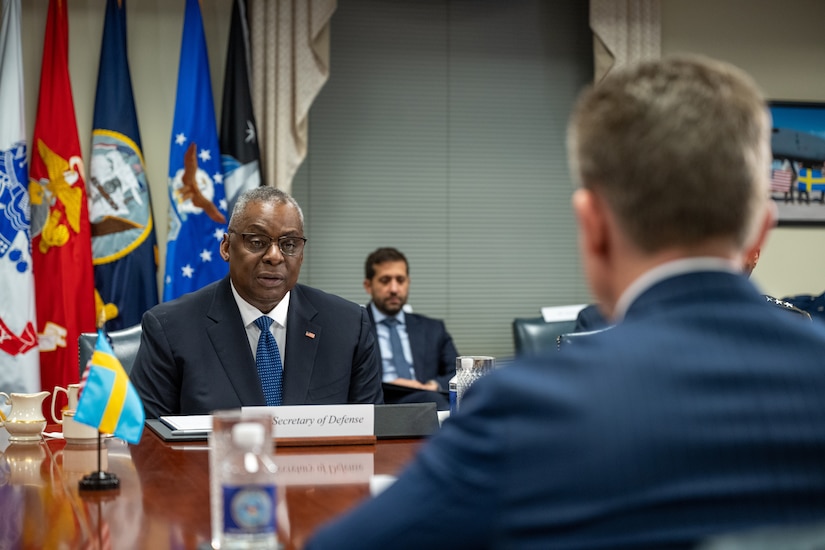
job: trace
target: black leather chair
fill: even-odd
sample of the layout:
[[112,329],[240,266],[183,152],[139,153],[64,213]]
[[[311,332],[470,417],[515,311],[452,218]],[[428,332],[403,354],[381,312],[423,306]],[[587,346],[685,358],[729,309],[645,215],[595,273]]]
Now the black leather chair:
[[557,340],[560,335],[571,332],[575,327],[575,319],[569,320],[548,322],[542,317],[533,318],[515,318],[512,324],[515,356],[533,356],[551,350],[557,349]]
[[[114,353],[128,375],[132,368],[140,343],[142,328],[140,324],[129,327],[108,333]],[[97,339],[97,332],[93,333],[81,333],[78,343],[79,347],[79,366],[81,377],[88,362],[93,354]]]

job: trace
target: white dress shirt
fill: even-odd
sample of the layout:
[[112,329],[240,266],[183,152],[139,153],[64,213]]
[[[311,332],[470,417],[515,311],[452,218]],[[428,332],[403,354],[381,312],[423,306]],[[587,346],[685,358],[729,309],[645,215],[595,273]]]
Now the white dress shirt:
[[253,356],[256,356],[258,342],[261,332],[255,323],[256,319],[262,315],[266,315],[273,319],[270,329],[277,343],[282,365],[285,369],[287,315],[291,292],[287,292],[283,299],[269,312],[263,313],[240,297],[234,286],[230,281],[232,292],[241,315]]

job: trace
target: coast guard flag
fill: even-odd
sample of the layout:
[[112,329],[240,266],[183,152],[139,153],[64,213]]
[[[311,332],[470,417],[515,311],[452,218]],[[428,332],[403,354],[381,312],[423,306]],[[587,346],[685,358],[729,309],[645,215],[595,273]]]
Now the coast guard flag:
[[29,393],[40,390],[39,353],[37,338],[31,250],[27,155],[25,135],[23,78],[20,27],[20,0],[3,0],[0,28],[0,155],[0,391]]
[[115,355],[103,330],[99,329],[95,349],[86,371],[74,420],[84,424],[95,427],[101,432],[110,433],[130,443],[137,444],[140,440],[143,430],[145,414],[142,402],[121,364]]
[[187,0],[181,49],[175,111],[170,149],[169,176],[169,196],[170,200],[169,225],[163,299],[167,301],[200,288],[225,276],[228,271],[227,266],[220,256],[219,245],[225,231],[227,204],[225,198],[206,44],[198,0]]
[[260,186],[259,152],[256,127],[249,84],[249,45],[245,0],[235,0],[233,6],[226,62],[223,95],[220,143],[225,192],[230,215],[238,195],[247,190]]
[[45,33],[37,115],[33,134],[29,189],[31,205],[33,259],[40,354],[41,387],[49,391],[56,385],[65,386],[79,381],[78,354],[79,333],[95,331],[96,326],[94,285],[88,212],[84,172],[73,104],[68,66],[68,28],[66,0],[50,0]]
[[127,53],[126,28],[126,0],[108,0],[101,50],[93,125],[92,155],[87,185],[95,285],[103,304],[107,330],[117,330],[138,324],[144,312],[158,303],[156,245],[150,195],[143,161],[140,136],[133,96]]

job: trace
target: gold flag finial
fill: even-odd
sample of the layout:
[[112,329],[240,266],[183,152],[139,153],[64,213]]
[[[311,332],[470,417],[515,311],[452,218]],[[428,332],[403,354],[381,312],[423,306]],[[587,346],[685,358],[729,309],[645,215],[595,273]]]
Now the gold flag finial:
[[119,311],[116,305],[112,303],[105,304],[97,289],[94,292],[95,299],[96,325],[98,329],[103,328],[106,322],[118,316]]

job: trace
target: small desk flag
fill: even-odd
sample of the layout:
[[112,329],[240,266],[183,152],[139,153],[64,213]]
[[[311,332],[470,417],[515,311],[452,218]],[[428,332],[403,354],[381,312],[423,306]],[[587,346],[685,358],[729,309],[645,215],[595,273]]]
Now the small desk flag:
[[99,329],[95,349],[86,371],[75,418],[77,422],[98,428],[100,432],[110,433],[132,444],[138,444],[144,428],[145,414],[142,402],[121,364],[115,356],[112,348],[103,330]]

